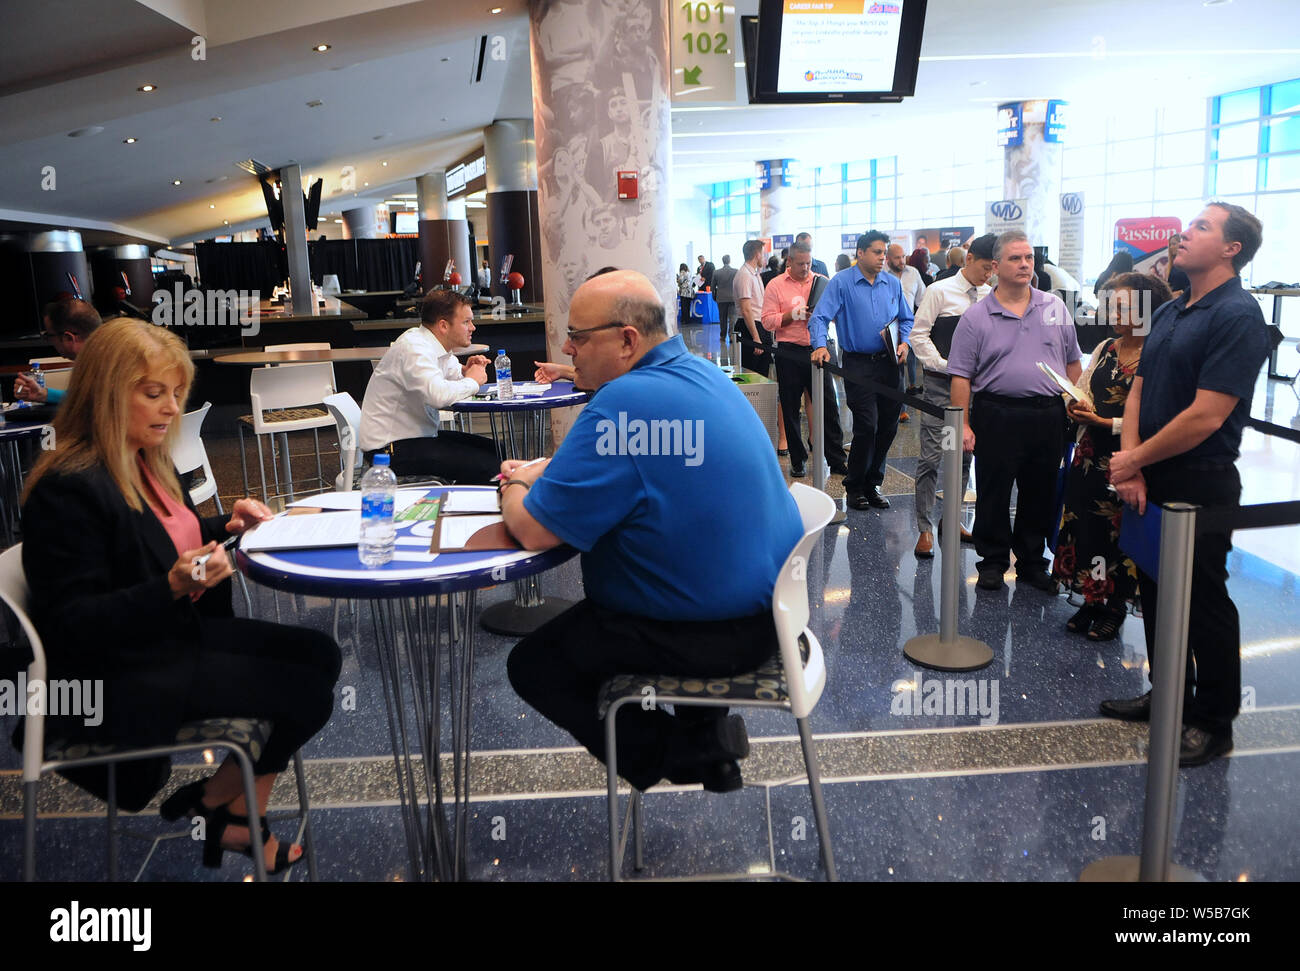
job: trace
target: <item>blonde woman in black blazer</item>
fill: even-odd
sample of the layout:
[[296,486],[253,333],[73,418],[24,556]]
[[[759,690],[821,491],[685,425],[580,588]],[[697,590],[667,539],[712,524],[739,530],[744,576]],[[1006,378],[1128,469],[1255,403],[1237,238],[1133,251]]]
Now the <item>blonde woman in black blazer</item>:
[[[124,319],[102,325],[86,343],[54,425],[56,449],[44,454],[29,477],[23,508],[23,562],[32,597],[32,614],[46,648],[51,678],[103,679],[104,693],[101,738],[126,745],[170,742],[183,722],[209,717],[244,717],[271,721],[274,727],[255,763],[259,815],[264,815],[271,786],[297,750],[329,721],[340,663],[338,647],[329,637],[311,630],[234,617],[230,597],[231,565],[219,543],[271,514],[261,502],[239,499],[229,516],[198,519],[169,459],[195,369],[179,338],[146,322]],[[161,807],[165,818],[206,818],[204,864],[219,867],[223,849],[251,855],[247,812],[237,765],[229,758],[210,778],[178,789]],[[302,847],[278,845],[263,823],[267,871],[281,871],[301,859]]]

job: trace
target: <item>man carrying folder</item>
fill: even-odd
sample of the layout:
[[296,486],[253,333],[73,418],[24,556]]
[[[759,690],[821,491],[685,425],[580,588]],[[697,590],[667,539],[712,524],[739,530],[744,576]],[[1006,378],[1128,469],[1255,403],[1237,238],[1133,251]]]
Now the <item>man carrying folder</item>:
[[[765,289],[761,321],[764,329],[775,334],[777,343],[776,372],[782,415],[789,445],[792,478],[805,476],[808,452],[805,448],[801,430],[801,401],[812,393],[808,319],[816,301],[815,295],[827,285],[826,277],[811,273],[811,242],[795,241],[790,248],[786,271],[770,281]],[[833,383],[828,376],[823,385],[826,426],[824,432],[825,454],[832,473],[844,475],[848,470]],[[813,426],[809,412],[810,442],[818,432]]]
[[835,319],[839,343],[844,352],[843,365],[847,403],[853,417],[853,438],[844,482],[848,505],[853,509],[888,508],[890,504],[881,491],[887,454],[896,434],[901,403],[853,380],[862,377],[902,391],[900,366],[906,359],[914,314],[897,278],[883,271],[889,238],[884,232],[872,231],[858,237],[856,250],[857,266],[836,275],[826,287],[808,324],[813,363],[828,362],[827,331],[829,322]]

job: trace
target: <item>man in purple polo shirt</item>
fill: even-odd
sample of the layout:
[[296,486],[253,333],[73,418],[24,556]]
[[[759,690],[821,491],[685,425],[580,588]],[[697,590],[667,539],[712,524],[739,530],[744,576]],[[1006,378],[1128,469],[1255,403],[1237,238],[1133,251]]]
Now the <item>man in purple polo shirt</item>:
[[[1012,550],[1017,558],[1017,578],[1050,593],[1057,586],[1046,571],[1045,543],[1051,527],[1057,474],[1064,445],[1065,411],[1058,387],[1036,365],[1041,361],[1073,382],[1081,377],[1081,354],[1073,321],[1059,297],[1033,289],[1033,249],[1024,233],[1010,232],[1000,235],[994,247],[994,269],[999,281],[994,291],[963,313],[955,331],[948,361],[952,405],[966,409],[963,450],[975,453],[977,495],[974,540],[980,557],[978,587],[988,590],[1002,589]],[[1013,531],[1009,509],[1012,485],[1018,488],[1017,512]]]

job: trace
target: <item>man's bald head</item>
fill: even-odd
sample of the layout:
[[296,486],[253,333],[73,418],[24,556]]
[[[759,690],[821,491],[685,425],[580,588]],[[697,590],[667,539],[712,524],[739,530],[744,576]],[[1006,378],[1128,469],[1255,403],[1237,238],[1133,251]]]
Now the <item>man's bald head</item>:
[[906,263],[906,254],[904,249],[900,244],[892,243],[887,247],[886,256],[886,260],[889,267],[896,274],[902,271]]
[[599,318],[604,322],[618,321],[635,328],[649,341],[656,342],[668,336],[664,307],[658,292],[643,274],[630,270],[618,270],[599,275],[587,281],[575,292],[571,306],[571,313],[590,319]]

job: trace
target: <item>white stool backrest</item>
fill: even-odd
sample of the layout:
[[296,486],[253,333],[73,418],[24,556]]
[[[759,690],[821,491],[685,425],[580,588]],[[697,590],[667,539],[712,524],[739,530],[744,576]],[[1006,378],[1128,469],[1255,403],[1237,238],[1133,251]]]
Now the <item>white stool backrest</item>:
[[190,490],[191,501],[196,505],[207,500],[218,492],[215,479],[201,434],[202,426],[212,406],[210,402],[205,402],[202,407],[182,416],[179,439],[171,454],[177,472],[183,474],[199,469],[203,471],[204,481]]
[[349,393],[342,392],[325,397],[324,404],[336,422],[339,438],[341,473],[336,483],[336,491],[351,491],[355,469],[361,458],[359,447],[359,428],[361,420],[361,409]]
[[254,413],[267,410],[321,405],[325,397],[336,392],[332,363],[308,363],[285,367],[254,368],[249,381]]
[[[33,653],[33,660],[28,667],[28,683],[45,682],[47,673],[43,644],[28,614],[30,595],[22,563],[22,543],[0,553],[0,597],[11,609],[26,635]],[[39,781],[44,745],[44,710],[42,706],[37,713],[27,715],[24,726],[23,767],[23,782]]]
[[804,534],[784,563],[774,586],[772,609],[793,712],[796,718],[806,717],[816,705],[825,684],[825,662],[820,646],[810,632],[806,634],[810,649],[807,663],[802,660],[799,645],[800,636],[806,633],[810,612],[808,601],[807,577],[812,550],[834,514],[835,504],[825,493],[796,482],[790,490],[800,513]]

